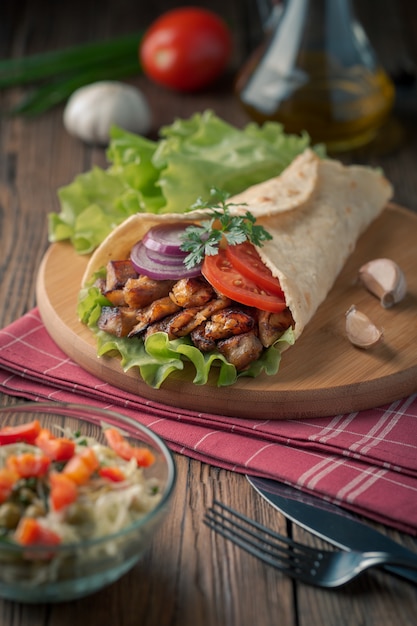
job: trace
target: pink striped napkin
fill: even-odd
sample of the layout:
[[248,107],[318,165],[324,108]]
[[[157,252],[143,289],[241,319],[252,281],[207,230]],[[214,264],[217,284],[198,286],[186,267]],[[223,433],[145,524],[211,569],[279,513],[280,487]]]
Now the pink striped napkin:
[[120,390],[92,376],[67,357],[52,340],[43,325],[37,309],[33,310],[0,332],[0,389],[7,394],[37,401],[56,401],[82,403],[111,409],[132,417],[150,428],[164,439],[173,451],[228,470],[276,479],[324,497],[360,514],[413,535],[417,535],[417,394],[385,406],[357,413],[338,415],[333,417],[290,420],[249,420],[176,409]]

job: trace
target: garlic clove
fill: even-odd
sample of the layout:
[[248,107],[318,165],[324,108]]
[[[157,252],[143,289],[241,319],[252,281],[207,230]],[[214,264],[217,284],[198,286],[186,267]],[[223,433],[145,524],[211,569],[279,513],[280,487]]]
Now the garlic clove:
[[383,335],[382,330],[378,329],[365,314],[357,310],[353,304],[346,313],[346,333],[350,342],[357,347],[367,349],[377,344],[382,339]]
[[145,135],[151,130],[151,115],[149,106],[143,94],[136,88],[130,85],[116,81],[100,81],[77,89],[70,97],[65,107],[63,120],[66,130],[71,134],[88,143],[103,145],[108,145],[110,138],[110,129],[114,125],[130,132]]
[[359,270],[359,278],[368,290],[380,299],[381,304],[384,308],[388,308],[401,301],[405,296],[407,292],[407,283],[404,274],[399,266],[393,260],[385,258],[377,258],[363,265]]

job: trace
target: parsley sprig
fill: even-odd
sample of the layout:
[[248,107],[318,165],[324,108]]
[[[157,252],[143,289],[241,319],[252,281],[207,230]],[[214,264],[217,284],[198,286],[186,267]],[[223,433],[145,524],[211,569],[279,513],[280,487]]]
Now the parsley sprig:
[[191,209],[210,209],[212,214],[211,218],[200,223],[186,228],[182,240],[181,250],[189,253],[184,260],[185,266],[190,269],[201,263],[206,255],[210,256],[217,255],[220,243],[224,237],[229,245],[234,245],[249,241],[256,246],[262,247],[264,241],[272,239],[271,235],[260,225],[256,225],[256,218],[248,211],[243,215],[231,215],[230,207],[237,205],[226,201],[229,196],[212,188],[211,197],[220,196],[218,202],[203,201],[200,197]]

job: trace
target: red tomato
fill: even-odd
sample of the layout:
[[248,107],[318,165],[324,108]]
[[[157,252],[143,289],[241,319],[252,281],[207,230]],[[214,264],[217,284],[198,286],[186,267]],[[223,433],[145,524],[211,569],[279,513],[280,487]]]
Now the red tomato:
[[17,542],[23,545],[46,545],[48,546],[61,544],[61,540],[58,534],[51,530],[41,525],[37,519],[28,517],[22,517],[15,531],[15,538]]
[[253,280],[259,286],[283,298],[284,294],[282,290],[278,279],[274,277],[269,269],[263,262],[255,246],[248,241],[241,244],[230,245],[225,248],[226,256],[237,270],[243,275]]
[[13,489],[14,484],[19,480],[19,476],[14,470],[4,467],[0,469],[0,504],[6,501]]
[[143,467],[147,467],[153,464],[155,460],[155,456],[150,450],[146,448],[132,447],[132,457],[136,458],[137,465]]
[[77,499],[78,491],[76,483],[68,476],[62,473],[52,472],[50,475],[50,499],[53,510],[58,511],[73,503]]
[[38,447],[53,461],[65,461],[70,459],[74,455],[75,447],[75,442],[65,437],[56,437],[47,429],[42,429],[34,443]]
[[135,447],[130,444],[116,428],[106,428],[104,432],[108,445],[123,459],[128,461],[135,457],[138,465],[143,467],[151,465],[154,462],[155,458],[153,454],[149,449],[142,447]]
[[49,495],[53,511],[60,511],[71,504],[77,499],[78,493],[78,489],[76,484],[70,477],[58,472],[50,472],[49,481],[51,488]]
[[280,312],[286,308],[285,300],[280,296],[271,292],[261,287],[248,277],[242,275],[232,264],[227,257],[224,249],[220,249],[217,255],[207,255],[204,260],[202,268],[202,273],[209,283],[219,292],[235,301],[248,306],[255,307],[261,310],[272,312]]
[[9,456],[6,461],[6,467],[14,472],[23,478],[39,477],[47,475],[51,461],[46,455],[40,454],[34,454],[30,452]]
[[229,60],[232,48],[232,40],[230,32],[223,20],[216,14],[206,9],[195,7],[182,7],[167,12],[161,16],[152,24],[143,37],[139,51],[140,59],[144,73],[155,82],[175,90],[187,92],[198,90],[206,86],[216,79],[224,70]]
[[16,426],[6,426],[0,429],[0,445],[4,445],[19,442],[31,443],[35,440],[41,429],[41,423],[37,420],[24,424]]
[[85,450],[74,456],[68,461],[63,470],[62,473],[79,485],[85,484],[93,473],[100,466],[95,452],[90,448],[85,448]]
[[130,460],[131,456],[131,450],[132,448],[128,441],[126,441],[122,434],[117,429],[113,428],[107,428],[103,431],[108,444],[113,451],[124,460]]
[[125,475],[119,467],[115,466],[102,466],[98,471],[99,475],[104,478],[112,482],[121,482],[125,480]]

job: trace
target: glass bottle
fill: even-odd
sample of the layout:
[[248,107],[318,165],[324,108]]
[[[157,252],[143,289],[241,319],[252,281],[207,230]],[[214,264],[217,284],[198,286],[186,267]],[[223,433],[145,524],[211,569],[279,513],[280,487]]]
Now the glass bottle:
[[271,120],[281,122],[286,132],[299,133],[306,129],[313,141],[325,143],[329,151],[343,151],[363,145],[372,140],[388,116],[392,108],[395,94],[393,84],[379,64],[363,29],[355,17],[350,0],[284,0],[277,22],[262,44],[252,55],[239,73],[236,83],[236,91],[241,102],[248,114],[259,123]]

